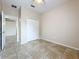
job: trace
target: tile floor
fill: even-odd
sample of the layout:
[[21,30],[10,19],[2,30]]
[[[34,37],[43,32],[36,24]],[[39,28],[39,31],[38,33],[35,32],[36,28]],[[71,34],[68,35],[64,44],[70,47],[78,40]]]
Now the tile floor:
[[37,40],[31,41],[23,45],[20,45],[20,44],[15,41],[17,40],[13,40],[16,38],[10,39],[12,38],[8,39],[7,39],[6,43],[7,41],[5,48],[0,54],[0,59],[79,59],[79,53],[78,55],[79,52],[69,48],[55,44],[44,40],[39,39],[41,40]]

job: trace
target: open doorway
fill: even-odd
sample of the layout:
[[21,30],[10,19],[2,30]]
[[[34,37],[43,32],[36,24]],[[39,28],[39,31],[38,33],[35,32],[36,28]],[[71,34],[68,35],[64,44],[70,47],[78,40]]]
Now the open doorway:
[[5,21],[6,27],[5,25],[6,29],[5,34],[6,32],[5,36],[6,34],[6,47],[9,46],[10,49],[12,47],[8,45],[14,45],[17,43],[17,36],[16,31],[17,33],[16,29],[17,31],[16,26],[16,21],[8,18],[6,18],[6,23]]

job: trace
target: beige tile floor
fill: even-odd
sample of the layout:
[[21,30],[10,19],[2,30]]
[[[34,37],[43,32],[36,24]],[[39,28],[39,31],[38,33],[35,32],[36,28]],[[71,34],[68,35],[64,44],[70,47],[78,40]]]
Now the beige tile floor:
[[79,52],[69,48],[62,46],[52,43],[51,43],[47,41],[39,39],[41,40],[37,40],[31,41],[23,45],[18,44],[16,41],[17,40],[13,40],[16,38],[13,39],[9,38],[11,39],[7,39],[6,43],[7,41],[5,48],[0,54],[0,59],[79,59],[79,53],[78,55]]

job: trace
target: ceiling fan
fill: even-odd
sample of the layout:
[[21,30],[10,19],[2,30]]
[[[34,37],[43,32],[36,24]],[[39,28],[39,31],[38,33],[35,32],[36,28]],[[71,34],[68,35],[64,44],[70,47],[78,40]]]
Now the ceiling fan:
[[35,8],[35,6],[38,6],[39,7],[44,5],[45,4],[45,0],[33,0],[31,6],[31,7]]

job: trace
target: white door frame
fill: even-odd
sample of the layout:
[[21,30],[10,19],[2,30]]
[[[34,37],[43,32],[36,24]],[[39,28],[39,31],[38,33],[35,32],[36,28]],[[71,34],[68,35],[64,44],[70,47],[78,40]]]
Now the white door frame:
[[[6,37],[5,32],[6,28],[5,24],[6,26],[6,18],[10,19],[15,20],[16,24],[16,37],[19,37],[18,36],[17,32],[18,34],[17,27],[18,22],[17,24],[18,19],[19,18],[14,16],[8,15],[4,15],[6,14],[2,13],[2,51],[4,49],[6,42]],[[16,39],[19,40],[18,38]]]

